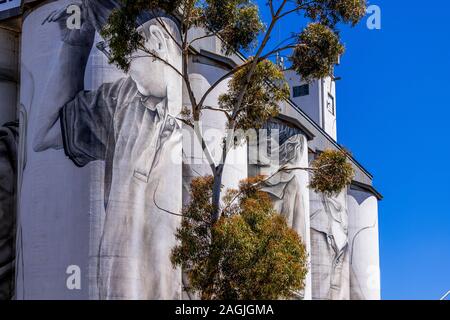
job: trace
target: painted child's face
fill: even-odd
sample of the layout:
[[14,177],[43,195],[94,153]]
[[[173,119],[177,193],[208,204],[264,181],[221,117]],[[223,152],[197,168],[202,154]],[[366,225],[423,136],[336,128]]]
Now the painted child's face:
[[280,161],[284,164],[286,164],[295,165],[299,160],[302,147],[301,141],[299,137],[298,136],[294,136],[290,138],[289,138],[282,147],[283,150]]
[[157,25],[151,24],[143,34],[145,38],[145,47],[147,52],[139,50],[134,54],[130,64],[129,73],[131,77],[135,82],[140,93],[146,96],[152,96],[160,98],[164,98],[166,94],[167,82],[167,66],[161,61],[150,55],[154,54],[163,59],[167,59],[168,57],[167,40],[161,27]]

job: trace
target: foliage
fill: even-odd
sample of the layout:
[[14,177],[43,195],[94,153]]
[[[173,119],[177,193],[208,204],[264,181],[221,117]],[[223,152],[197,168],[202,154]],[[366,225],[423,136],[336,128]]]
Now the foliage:
[[[367,4],[365,0],[317,0],[312,2],[305,8],[305,15],[315,21],[317,21],[324,25],[327,25],[333,27],[339,22],[343,22],[354,26],[362,19],[365,14]],[[296,0],[300,4],[304,4],[305,0]]]
[[260,20],[258,7],[249,0],[208,0],[204,1],[194,0],[120,0],[121,6],[112,12],[106,25],[102,31],[102,36],[109,41],[111,52],[110,63],[114,63],[124,70],[128,70],[131,55],[136,49],[143,45],[143,39],[136,29],[136,22],[141,14],[163,12],[181,19],[182,28],[185,30],[195,26],[202,26],[224,40],[224,51],[229,54],[234,51],[250,49],[265,26]]
[[[267,5],[271,7],[273,18],[271,25],[267,31],[261,20],[258,6],[250,0],[118,0],[121,4],[120,8],[113,11],[107,24],[102,31],[102,35],[108,40],[111,51],[110,62],[116,64],[124,70],[128,70],[131,54],[143,44],[143,40],[136,30],[136,19],[145,12],[164,12],[179,18],[184,33],[183,48],[186,53],[190,44],[186,31],[195,26],[200,26],[206,29],[210,36],[215,35],[220,37],[224,40],[223,49],[228,54],[238,50],[249,50],[257,45],[258,36],[263,35],[267,40],[276,23],[289,13],[302,13],[313,22],[303,30],[299,30],[296,43],[279,50],[293,49],[289,55],[292,62],[292,67],[306,80],[332,75],[333,67],[338,61],[339,56],[344,53],[344,47],[340,42],[336,27],[339,22],[355,25],[365,14],[366,0],[315,0],[311,1],[299,0],[268,1]],[[260,49],[266,45],[268,41],[262,41]],[[260,58],[262,50],[258,50],[256,58]],[[288,6],[288,3],[294,4],[294,9]],[[279,10],[273,7],[280,4]],[[267,78],[270,82],[277,79]],[[253,68],[246,69],[251,73]]]
[[137,33],[136,24],[138,17],[144,12],[157,12],[162,11],[169,12],[173,12],[185,1],[181,0],[119,0],[121,4],[120,8],[116,9],[110,14],[107,25],[101,31],[101,35],[108,40],[110,51],[110,63],[114,63],[124,70],[128,71],[131,55],[132,53],[142,46],[144,40],[141,34]]
[[340,150],[331,150],[329,149],[322,152],[312,163],[313,175],[311,179],[310,186],[314,191],[323,193],[329,196],[337,195],[346,187],[351,183],[354,176],[354,171],[352,165],[347,160],[348,156],[348,152]]
[[340,43],[339,34],[335,31],[337,23],[342,22],[354,26],[364,17],[367,5],[365,0],[318,0],[307,2],[303,0],[297,0],[298,5],[304,9],[305,16],[309,18],[313,21],[299,34],[297,42],[290,59],[292,63],[292,68],[306,81],[322,78],[333,75],[333,66],[338,63],[340,57],[344,52],[344,46]]
[[[248,83],[247,78],[249,66],[243,68],[236,72],[230,82],[228,92],[219,97],[219,104],[220,108],[227,111],[234,120],[234,128],[246,130],[251,129],[258,129],[271,118],[277,116],[279,112],[279,102],[290,97],[290,89],[285,79],[283,71],[269,60],[263,60],[258,63]],[[233,111],[239,98],[245,83],[247,83],[247,90],[243,96],[240,109],[233,116]],[[267,79],[271,79],[270,83]]]
[[202,299],[276,299],[293,297],[293,292],[303,289],[307,270],[307,255],[306,250],[298,234],[287,226],[286,220],[275,211],[268,195],[257,188],[263,177],[257,177],[241,182],[239,190],[229,190],[225,197],[225,213],[216,224],[211,225],[211,214],[213,209],[211,202],[212,177],[201,177],[193,180],[191,187],[191,202],[184,210],[183,224],[176,235],[180,243],[172,252],[172,262],[183,267],[188,273],[192,292],[200,292]]
[[205,25],[210,31],[214,32],[224,40],[224,49],[228,54],[238,50],[248,50],[254,45],[258,35],[263,31],[264,26],[260,19],[258,7],[249,0],[206,0],[206,4],[203,8]]
[[305,81],[309,80],[322,78],[333,75],[333,71],[334,65],[338,63],[340,55],[344,54],[344,46],[340,43],[339,38],[331,29],[324,25],[316,23],[312,23],[300,34],[298,42],[291,57],[292,67]]

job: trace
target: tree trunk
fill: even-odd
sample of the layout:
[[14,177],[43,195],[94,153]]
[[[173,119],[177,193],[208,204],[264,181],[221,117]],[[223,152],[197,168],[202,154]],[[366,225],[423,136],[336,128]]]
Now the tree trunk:
[[214,224],[219,220],[220,216],[220,203],[222,187],[223,173],[224,164],[221,164],[217,166],[215,175],[214,176],[214,181],[212,193],[212,204],[214,209],[212,219],[212,223]]

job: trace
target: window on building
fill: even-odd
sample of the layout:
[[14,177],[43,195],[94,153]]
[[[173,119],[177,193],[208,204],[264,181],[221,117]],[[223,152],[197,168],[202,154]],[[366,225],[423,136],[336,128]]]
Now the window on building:
[[293,96],[294,98],[299,97],[305,96],[309,95],[309,84],[303,84],[305,85],[298,86],[294,86],[293,89]]
[[329,112],[333,115],[335,115],[335,101],[334,97],[330,94],[328,95],[327,104],[327,108]]

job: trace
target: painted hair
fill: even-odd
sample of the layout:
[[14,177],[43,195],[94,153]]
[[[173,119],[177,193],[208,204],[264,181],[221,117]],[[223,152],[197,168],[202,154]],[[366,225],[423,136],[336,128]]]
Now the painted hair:
[[[82,0],[82,8],[86,15],[87,19],[95,28],[99,33],[107,23],[110,15],[114,9],[118,9],[121,5],[121,1],[117,0]],[[176,18],[171,15],[159,10],[155,11],[144,11],[137,17],[136,22],[136,28],[137,28],[143,25],[147,22],[157,17],[166,19],[171,21],[178,28],[173,28],[179,30],[180,26],[179,22]]]

